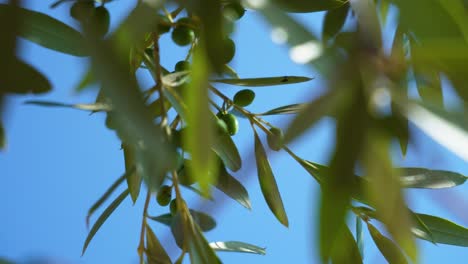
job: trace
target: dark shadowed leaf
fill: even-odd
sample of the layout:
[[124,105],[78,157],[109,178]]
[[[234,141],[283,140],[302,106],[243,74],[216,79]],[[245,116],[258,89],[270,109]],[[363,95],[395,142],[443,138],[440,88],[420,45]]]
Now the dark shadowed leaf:
[[[25,38],[44,47],[61,52],[77,56],[86,56],[87,54],[85,47],[83,44],[83,37],[80,32],[67,25],[62,22],[42,13],[20,8],[20,13],[22,20],[22,29],[19,33],[21,37]],[[6,13],[11,11],[11,6],[4,4],[0,4],[0,16],[2,16]]]
[[7,144],[6,135],[5,130],[2,123],[1,122],[0,120],[0,150],[2,150],[6,148]]
[[312,1],[294,0],[274,0],[273,3],[277,4],[280,8],[288,12],[295,12],[302,13],[322,11],[337,8],[343,5],[347,1],[337,0],[316,0]]
[[212,149],[221,159],[226,167],[232,171],[237,171],[241,168],[242,164],[241,157],[237,148],[234,142],[231,137],[228,133],[221,132],[217,134],[214,138],[213,142]]
[[264,86],[269,86],[282,85],[298,83],[306,82],[312,80],[313,78],[298,76],[280,76],[276,77],[253,78],[233,79],[221,79],[211,80],[211,82],[214,82],[227,84],[241,86],[259,87]]
[[172,263],[170,258],[158,239],[154,233],[149,225],[147,223],[146,228],[146,252],[148,259],[148,264],[170,264]]
[[90,218],[93,214],[110,196],[123,182],[127,176],[129,174],[133,172],[135,168],[131,168],[131,169],[127,171],[113,183],[99,199],[92,205],[88,211],[86,218],[86,225],[89,226],[89,222]]
[[16,263],[12,261],[4,258],[0,258],[0,264],[14,264]]
[[128,195],[129,193],[128,189],[127,189],[120,194],[104,211],[99,217],[92,227],[85,240],[82,251],[82,255],[84,254],[90,242],[96,233],[107,219],[122,202]]
[[259,137],[257,133],[254,128],[255,146],[255,152],[258,176],[262,193],[270,209],[278,220],[285,226],[288,227],[288,218],[286,213],[284,207],[273,173],[268,160],[264,149]]
[[372,238],[380,251],[387,261],[391,264],[404,264],[408,263],[404,255],[398,246],[395,242],[388,238],[382,235],[377,228],[372,225],[368,223],[367,226]]
[[94,76],[93,77],[93,73],[91,70],[87,70],[83,75],[80,80],[80,81],[76,86],[74,89],[76,92],[80,92],[84,90],[91,85],[96,83],[96,80]]
[[250,210],[251,208],[251,204],[249,196],[247,191],[243,185],[235,178],[231,175],[222,167],[219,172],[218,182],[215,187],[233,199],[246,208]]
[[322,39],[326,40],[333,37],[341,30],[345,23],[348,14],[349,8],[349,3],[347,3],[342,6],[338,8],[330,10],[327,12],[324,18],[324,22],[322,34]]
[[[201,230],[204,232],[210,231],[216,227],[216,221],[209,215],[205,213],[198,211],[190,209],[190,212],[194,221],[199,225]],[[157,216],[149,216],[148,218],[150,219],[166,225],[171,226],[173,222],[174,218],[170,213],[169,213]]]
[[15,59],[8,67],[7,72],[0,82],[2,92],[9,93],[23,94],[28,93],[32,93],[36,94],[43,93],[47,92],[51,90],[51,85],[48,79],[42,74],[30,65],[22,61]]
[[265,248],[260,247],[250,244],[242,242],[236,241],[226,241],[224,242],[213,242],[209,243],[210,247],[214,249],[216,251],[237,252],[242,253],[248,253],[264,255],[266,254],[266,252]]
[[201,231],[197,225],[190,221],[189,220],[189,225],[191,226],[190,230],[191,234],[190,233],[190,238],[187,243],[188,245],[188,251],[190,255],[190,259],[191,263],[198,264],[210,263],[217,264],[221,264],[221,262],[211,247]]
[[29,100],[24,102],[25,104],[29,104],[47,107],[57,107],[72,108],[80,110],[95,112],[104,111],[110,111],[112,110],[110,105],[104,103],[84,104],[71,104],[56,102],[51,101],[33,100]]
[[449,171],[439,170],[433,170],[422,168],[399,168],[400,177],[403,187],[410,188],[426,188],[431,189],[450,188],[465,183],[468,177],[461,174]]
[[446,219],[430,215],[417,213],[416,215],[425,226],[431,232],[428,235],[426,230],[419,225],[418,225],[412,230],[414,235],[422,239],[427,240],[434,243],[438,243],[459,246],[468,247],[468,229]]
[[272,109],[262,113],[257,114],[255,115],[262,116],[274,115],[285,114],[294,114],[299,112],[304,109],[307,105],[308,104],[290,104],[292,105],[288,105]]
[[362,221],[360,217],[356,216],[356,242],[362,259],[364,259],[364,235],[362,227]]

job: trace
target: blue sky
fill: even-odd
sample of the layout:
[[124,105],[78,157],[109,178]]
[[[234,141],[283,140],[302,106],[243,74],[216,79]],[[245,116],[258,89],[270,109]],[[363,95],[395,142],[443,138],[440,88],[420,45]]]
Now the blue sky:
[[[128,198],[108,220],[95,237],[84,256],[80,257],[82,245],[87,233],[85,218],[88,208],[124,170],[120,144],[115,134],[105,128],[103,114],[92,115],[77,110],[44,108],[22,104],[25,100],[34,98],[72,103],[93,102],[97,91],[90,89],[78,95],[72,91],[86,69],[87,60],[51,51],[25,41],[20,41],[19,55],[44,73],[54,85],[54,91],[39,97],[27,96],[11,96],[4,118],[8,139],[8,149],[0,154],[0,164],[3,182],[0,194],[2,218],[0,229],[0,255],[23,262],[39,257],[54,259],[61,263],[137,263],[136,250],[141,222],[142,198],[133,206]],[[222,198],[219,203],[205,202],[203,207],[213,211],[218,224],[216,229],[205,234],[210,241],[239,240],[266,247],[268,255],[262,256],[232,253],[220,253],[223,263],[318,263],[317,253],[315,213],[320,190],[312,178],[284,152],[274,152],[269,155],[290,221],[290,228],[285,228],[276,220],[267,207],[261,194],[252,157],[253,135],[247,120],[240,120],[240,132],[233,137],[244,157],[244,167],[234,175],[246,185],[252,201],[252,212],[215,192],[215,197]],[[237,46],[237,52],[232,65],[241,77],[252,77],[282,75],[300,75],[318,77],[309,67],[295,64],[289,59],[287,47],[272,44],[268,25],[254,12],[248,12],[240,22],[234,36]],[[468,187],[464,185],[450,190],[427,191],[421,190],[407,192],[409,203],[416,211],[436,214],[468,226],[466,210]],[[417,139],[415,145],[410,146],[407,157],[403,159],[396,154],[396,160],[402,165],[451,170],[468,175],[468,167],[466,163],[441,147],[417,130],[413,129]],[[308,83],[256,89],[257,98],[249,109],[258,112],[290,103],[304,102],[323,91],[323,85],[318,78]],[[327,163],[333,144],[333,121],[325,119],[320,122],[308,133],[292,144],[291,148],[300,156],[319,163]],[[467,253],[466,248],[438,245],[420,242],[421,263],[464,263]],[[184,57],[185,49],[170,44],[170,37],[167,33],[162,39],[162,63],[169,68]],[[68,16],[68,4],[53,10],[48,9],[49,2],[26,1],[28,8],[45,12],[73,26],[78,26]],[[108,5],[112,13],[112,26],[116,26],[132,3],[116,1]],[[365,239],[365,263],[385,263],[367,234]],[[168,246],[171,256],[177,255],[168,227],[153,223],[152,228]],[[296,16],[316,33],[321,24],[319,15]],[[143,87],[151,86],[149,74],[142,69],[138,74]],[[274,117],[267,120],[282,127],[288,123],[288,117]],[[160,208],[153,199],[150,213],[154,215],[165,213],[168,208]],[[240,89],[230,86],[218,86],[222,91],[231,96]],[[189,206],[200,205],[199,200],[189,200]]]

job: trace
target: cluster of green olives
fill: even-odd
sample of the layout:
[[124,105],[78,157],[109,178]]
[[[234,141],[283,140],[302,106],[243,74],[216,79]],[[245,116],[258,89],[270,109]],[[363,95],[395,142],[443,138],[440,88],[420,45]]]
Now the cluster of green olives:
[[172,199],[172,186],[164,185],[159,189],[159,190],[156,195],[156,200],[159,205],[164,207],[169,205],[169,209],[172,216],[176,215],[177,211],[177,206],[176,199]]
[[84,25],[89,25],[97,35],[102,37],[109,31],[110,21],[110,13],[104,5],[96,6],[94,0],[78,0],[70,7],[70,16],[72,17]]

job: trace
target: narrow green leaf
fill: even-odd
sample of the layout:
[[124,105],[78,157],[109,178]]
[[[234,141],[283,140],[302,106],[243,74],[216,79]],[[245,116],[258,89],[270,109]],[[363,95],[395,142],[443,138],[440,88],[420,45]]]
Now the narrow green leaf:
[[422,239],[427,240],[431,242],[452,245],[466,247],[468,247],[468,229],[446,219],[430,215],[417,213],[416,215],[427,228],[431,232],[428,235],[427,232],[419,226],[417,226],[412,230],[414,235]]
[[250,210],[251,208],[251,204],[249,196],[247,191],[243,185],[235,178],[226,171],[225,168],[221,168],[219,172],[218,182],[215,187],[240,204],[244,207]]
[[[83,36],[76,30],[60,21],[45,14],[21,8],[19,10],[22,21],[22,30],[19,32],[20,36],[41,46],[54,50],[76,56],[86,56],[87,52],[83,40]],[[11,12],[13,7],[5,4],[0,4],[0,16],[4,16],[6,13]]]
[[391,264],[404,264],[408,263],[404,255],[398,246],[390,239],[382,235],[377,228],[372,225],[368,223],[367,226],[370,232],[372,238],[380,251],[387,261]]
[[294,114],[298,113],[304,109],[307,105],[308,104],[292,104],[288,105],[272,109],[262,113],[261,113],[255,115],[262,116],[274,115],[283,114]]
[[209,107],[208,83],[209,67],[206,54],[200,49],[196,49],[193,56],[193,65],[190,74],[191,81],[188,88],[184,90],[184,96],[187,108],[191,110],[186,112],[187,132],[182,134],[182,141],[184,146],[191,155],[191,165],[189,168],[191,175],[196,175],[195,179],[198,183],[202,192],[207,196],[210,191],[210,185],[216,183],[218,174],[214,171],[217,169],[215,156],[210,147],[214,141],[214,122]]
[[129,171],[129,173],[126,173],[125,176],[127,184],[133,204],[135,204],[138,198],[140,192],[142,180],[142,177],[138,174],[134,168],[136,164],[135,159],[135,152],[134,148],[129,145],[122,144],[122,149],[123,147],[125,165],[126,171]]
[[0,122],[0,150],[4,150],[6,148],[7,144],[6,135],[5,130],[1,121]]
[[287,227],[288,225],[288,220],[278,188],[271,168],[264,149],[259,137],[257,133],[254,128],[255,144],[255,152],[258,176],[262,193],[270,209],[278,220],[282,224]]
[[277,4],[280,8],[288,12],[295,12],[302,13],[315,12],[334,9],[339,7],[346,3],[346,1],[338,0],[316,0],[312,1],[292,0],[274,0],[273,3]]
[[[216,221],[209,215],[205,213],[198,211],[190,209],[190,213],[193,219],[200,227],[203,232],[206,232],[211,230],[215,228],[216,226]],[[168,226],[171,226],[174,220],[174,217],[169,213],[165,214],[164,214],[157,216],[149,216],[148,218],[155,221]]]
[[221,262],[211,247],[206,239],[203,235],[198,226],[191,221],[188,223],[191,227],[191,231],[190,238],[188,241],[188,251],[190,255],[190,263],[199,264],[211,263],[216,264],[221,264]]
[[170,258],[158,239],[148,224],[146,224],[146,254],[148,258],[148,264],[171,264],[172,262]]
[[174,215],[170,224],[171,232],[173,236],[175,241],[179,248],[184,249],[185,239],[186,238],[185,231],[186,229],[180,212],[178,212],[175,216]]
[[298,83],[306,82],[311,80],[315,78],[313,78],[298,76],[280,76],[276,77],[254,78],[232,79],[219,79],[211,80],[211,82],[221,83],[240,86],[260,87],[265,86],[271,86],[291,84]]
[[439,74],[436,70],[432,69],[424,69],[423,67],[419,67],[415,65],[414,70],[414,75],[416,82],[418,92],[422,100],[430,104],[434,104],[442,108],[444,104],[443,94],[443,90],[441,80]]
[[237,171],[241,168],[242,164],[241,157],[237,148],[234,142],[231,137],[228,133],[221,132],[216,134],[213,141],[212,149],[219,157],[223,162],[226,167],[232,171]]
[[90,242],[96,233],[100,228],[102,225],[113,212],[122,202],[129,194],[128,188],[120,194],[104,211],[99,217],[93,226],[88,234],[84,243],[82,251],[83,256]]
[[25,104],[29,104],[47,107],[57,107],[72,108],[80,110],[95,112],[104,111],[110,111],[112,110],[111,106],[105,103],[83,104],[69,104],[57,102],[50,101],[36,100],[29,100],[24,102]]
[[127,176],[129,174],[133,172],[135,168],[130,168],[132,169],[128,170],[112,184],[100,198],[92,205],[88,211],[86,218],[86,225],[89,226],[89,222],[90,218],[93,214],[110,196],[123,182]]
[[[184,121],[187,120],[187,114],[188,110],[186,103],[183,101],[181,93],[178,90],[180,89],[172,88],[168,86],[163,89],[163,93],[166,98],[170,103],[171,105],[176,111]],[[185,87],[181,86],[183,87],[176,87],[178,88],[182,88],[179,90],[181,90]]]
[[176,72],[168,74],[162,77],[162,82],[165,87],[177,87],[182,85],[186,83],[190,78],[190,72],[188,71],[183,71],[179,72]]
[[362,227],[362,221],[360,217],[356,216],[356,242],[362,259],[364,259],[364,235]]
[[347,225],[344,224],[338,231],[338,235],[332,246],[331,251],[331,263],[334,264],[350,263],[351,264],[363,264],[362,258],[360,254],[358,246],[355,241],[353,235]]
[[325,40],[329,39],[333,37],[341,30],[345,23],[349,10],[349,2],[345,4],[338,8],[329,10],[326,14],[324,18],[324,22],[323,26],[322,37]]
[[225,241],[223,242],[213,242],[209,243],[210,247],[214,249],[216,251],[237,252],[242,253],[250,253],[254,254],[265,255],[266,253],[266,249],[258,246],[243,242],[235,241]]
[[468,177],[461,174],[449,171],[441,170],[433,170],[422,168],[399,168],[400,177],[403,187],[410,188],[423,188],[434,189],[449,188],[464,184]]
[[285,138],[284,139],[285,143],[291,142],[293,140],[304,133],[308,129],[314,125],[317,121],[324,117],[328,115],[334,115],[345,102],[343,101],[348,100],[348,96],[346,96],[350,93],[346,91],[351,89],[335,89],[321,96],[315,100],[307,104],[297,115],[290,124],[285,134]]
[[362,0],[358,1],[349,1],[351,8],[357,19],[358,24],[360,28],[358,32],[361,34],[360,39],[365,42],[366,47],[378,49],[382,48],[382,37],[380,21],[379,22],[377,11],[374,0]]
[[9,93],[21,94],[30,93],[38,94],[47,92],[52,89],[51,85],[48,79],[40,72],[30,65],[18,59],[14,59],[12,63],[8,67],[7,72],[0,82],[2,86],[2,92]]
[[96,79],[93,75],[93,71],[89,69],[89,70],[86,71],[81,78],[80,82],[78,83],[74,89],[76,92],[80,92],[84,90],[86,88],[95,83],[96,83]]

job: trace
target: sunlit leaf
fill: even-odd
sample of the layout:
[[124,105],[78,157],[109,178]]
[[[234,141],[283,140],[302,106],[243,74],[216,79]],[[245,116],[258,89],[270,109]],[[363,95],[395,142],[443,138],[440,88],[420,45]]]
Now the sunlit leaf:
[[324,22],[322,34],[322,39],[326,40],[333,37],[341,30],[345,23],[348,14],[349,8],[349,3],[347,3],[342,6],[338,8],[330,10],[327,12],[324,18]]
[[35,100],[29,100],[24,102],[25,104],[29,104],[47,107],[57,107],[72,108],[87,111],[97,112],[102,111],[110,111],[112,110],[110,105],[104,103],[84,104],[71,104],[56,102],[51,101]]
[[294,114],[298,113],[304,109],[307,105],[308,104],[290,104],[292,105],[288,105],[272,109],[262,113],[257,114],[255,115],[262,116],[274,115],[285,114]]
[[338,231],[339,234],[333,244],[331,250],[331,263],[336,264],[347,263],[358,264],[362,264],[362,258],[357,244],[348,226],[344,224]]
[[[22,20],[22,29],[19,33],[21,37],[47,48],[72,55],[79,56],[86,56],[87,54],[86,48],[83,41],[83,37],[80,32],[76,31],[76,30],[60,21],[53,18],[45,14],[21,8],[19,10]],[[12,12],[12,7],[5,4],[0,4],[0,16],[4,16],[8,12]]]
[[221,262],[211,247],[206,239],[203,235],[198,226],[193,223],[190,220],[188,224],[191,226],[191,230],[190,238],[187,243],[188,245],[188,251],[190,255],[190,262],[196,264],[210,263],[217,264],[221,264]]
[[219,157],[223,162],[226,167],[232,171],[237,171],[241,168],[242,164],[241,157],[237,148],[234,142],[231,137],[228,133],[221,132],[216,134],[213,141],[212,149]]
[[92,227],[85,240],[82,251],[82,255],[84,254],[89,244],[96,233],[107,219],[122,202],[129,194],[128,188],[120,194],[103,212],[99,217]]
[[190,72],[188,71],[183,71],[179,72],[176,72],[168,74],[162,77],[162,82],[165,87],[176,87],[180,86],[188,81],[190,77]]
[[254,129],[255,145],[255,152],[258,176],[262,193],[270,209],[278,220],[282,224],[287,227],[289,223],[279,191],[271,168],[269,162],[262,144],[258,135]]
[[372,238],[380,251],[387,261],[391,264],[404,264],[408,263],[404,255],[401,251],[397,244],[396,244],[390,239],[382,235],[377,228],[372,225],[368,223],[367,225]]
[[148,258],[148,264],[171,264],[172,262],[170,258],[149,225],[147,223],[146,228],[146,254]]
[[259,247],[248,243],[236,241],[226,241],[222,242],[213,242],[209,243],[210,247],[212,248],[216,251],[237,252],[242,253],[248,253],[264,255],[266,254],[266,252],[265,248]]
[[133,172],[135,168],[131,168],[128,170],[112,184],[100,198],[92,205],[88,211],[86,218],[86,225],[89,226],[89,222],[90,218],[96,210],[100,208],[100,207],[110,196],[123,182],[127,176],[129,174]]
[[129,145],[122,144],[122,149],[123,147],[125,165],[126,171],[129,171],[125,175],[126,180],[127,184],[133,203],[134,204],[135,204],[138,198],[140,192],[142,180],[142,176],[138,175],[135,169],[131,169],[136,165],[135,158],[135,151],[133,147]]
[[461,174],[449,171],[441,170],[431,170],[423,168],[402,168],[398,171],[400,172],[400,177],[403,187],[410,188],[426,188],[433,189],[448,188],[463,184],[467,179],[468,177]]
[[251,208],[251,204],[249,196],[247,191],[243,185],[235,178],[231,175],[222,167],[219,171],[218,181],[215,187],[236,201],[244,207],[250,210]]
[[[198,211],[190,209],[190,213],[194,221],[199,225],[201,230],[204,232],[210,231],[216,227],[216,221],[209,215],[205,213]],[[174,217],[169,213],[157,216],[149,216],[148,218],[150,219],[166,225],[170,227],[174,219]]]
[[[427,240],[431,242],[452,245],[466,247],[468,247],[468,229],[464,227],[445,219],[431,215],[423,214],[417,214],[417,216],[421,221],[429,230],[431,234],[427,234],[425,230],[417,226],[412,230],[414,235],[422,239]],[[432,240],[428,239],[429,236]]]
[[211,82],[215,82],[239,86],[245,86],[256,87],[269,86],[282,85],[298,83],[306,82],[311,80],[315,78],[296,76],[279,76],[277,77],[251,78],[231,79],[219,79],[211,80]]

